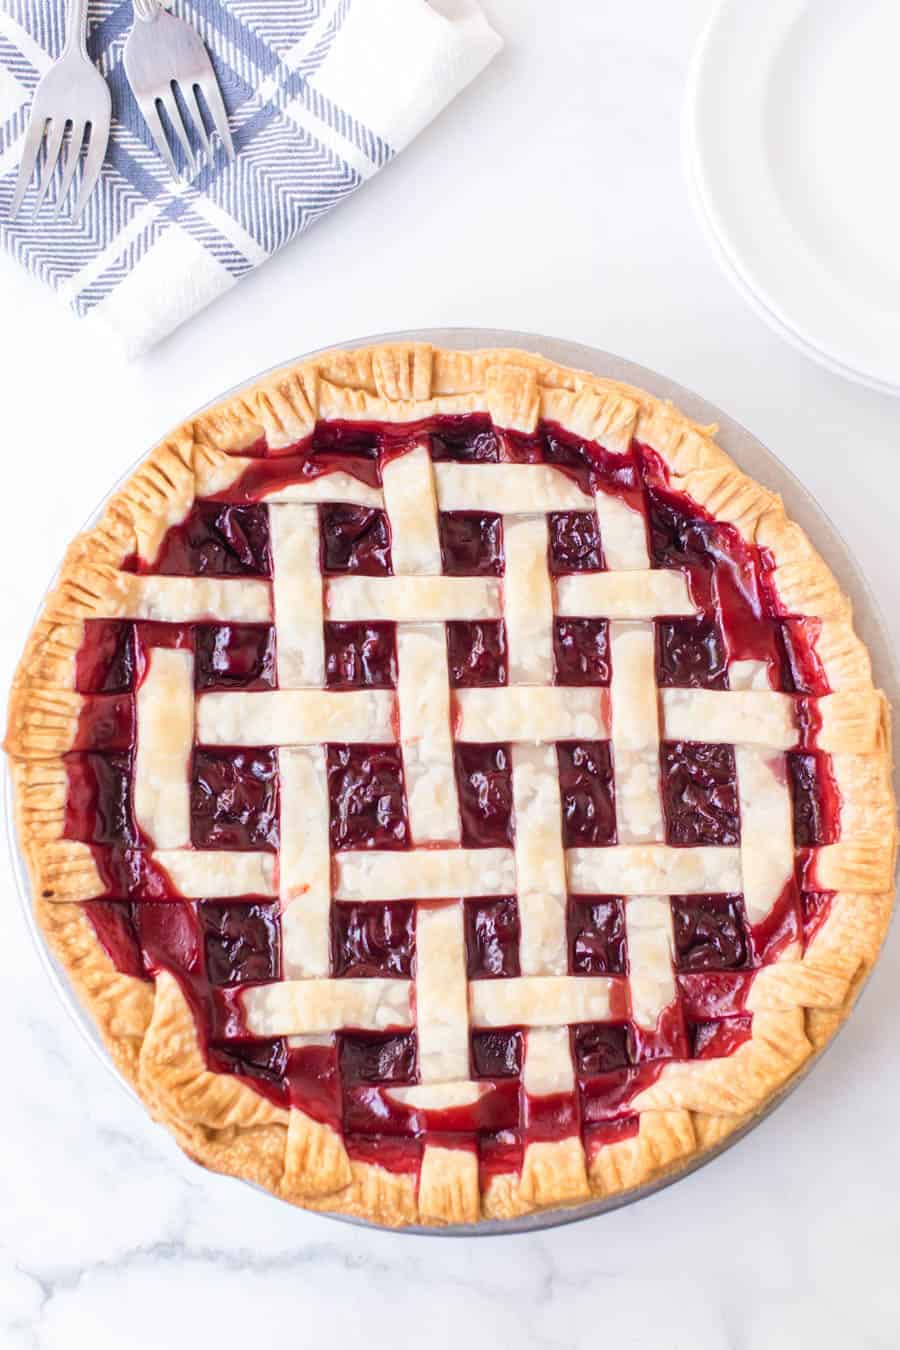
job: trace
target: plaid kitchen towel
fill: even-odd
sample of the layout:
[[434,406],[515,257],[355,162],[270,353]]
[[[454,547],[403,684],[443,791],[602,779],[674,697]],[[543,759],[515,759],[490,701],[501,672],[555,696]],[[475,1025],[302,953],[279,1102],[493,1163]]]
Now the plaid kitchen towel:
[[125,78],[121,54],[132,22],[132,0],[91,0],[88,51],[112,88],[113,124],[102,176],[77,226],[64,217],[54,223],[47,207],[32,221],[33,184],[17,221],[9,223],[9,209],[34,87],[64,45],[66,0],[0,0],[0,240],[20,263],[55,289],[83,319],[113,334],[131,357],[141,353],[222,293],[379,170],[482,70],[502,45],[474,0],[176,0],[171,9],[194,26],[208,46],[228,110],[237,158],[230,164],[219,145],[189,183],[175,184],[156,151]]

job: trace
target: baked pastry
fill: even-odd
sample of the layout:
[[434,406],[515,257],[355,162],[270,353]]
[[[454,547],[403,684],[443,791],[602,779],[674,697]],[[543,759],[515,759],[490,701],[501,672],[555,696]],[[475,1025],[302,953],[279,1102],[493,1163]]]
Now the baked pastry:
[[461,352],[391,345],[329,353],[275,373],[188,422],[158,446],[70,551],[21,661],[11,700],[7,742],[38,921],[125,1076],[192,1158],[300,1204],[390,1224],[470,1222],[609,1196],[681,1167],[749,1119],[835,1032],[880,947],[892,901],[895,832],[886,708],[838,584],[776,497],[739,471],[704,430],[650,395],[516,351]]

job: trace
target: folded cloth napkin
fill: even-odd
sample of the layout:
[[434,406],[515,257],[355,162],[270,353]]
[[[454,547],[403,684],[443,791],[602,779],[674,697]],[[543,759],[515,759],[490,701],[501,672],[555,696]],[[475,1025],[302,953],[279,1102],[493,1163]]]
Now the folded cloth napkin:
[[174,183],[156,151],[125,77],[121,54],[132,22],[132,0],[98,0],[90,6],[89,52],[112,89],[113,123],[102,177],[78,225],[64,218],[54,223],[47,207],[32,221],[33,185],[16,222],[9,221],[9,209],[34,87],[63,47],[66,0],[2,0],[0,7],[0,240],[23,265],[54,288],[85,321],[114,335],[130,356],[138,355],[222,293],[378,171],[482,70],[502,45],[474,0],[174,0],[172,10],[199,30],[211,54],[229,114],[237,158],[229,164],[220,146],[189,183]]

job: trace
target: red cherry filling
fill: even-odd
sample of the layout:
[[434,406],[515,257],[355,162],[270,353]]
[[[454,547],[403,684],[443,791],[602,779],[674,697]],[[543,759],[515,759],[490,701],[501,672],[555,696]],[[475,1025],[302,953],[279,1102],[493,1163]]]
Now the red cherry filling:
[[133,919],[131,902],[126,900],[91,900],[83,903],[83,910],[88,917],[102,946],[118,971],[136,978],[148,979],[149,977],[137,931]]
[[626,971],[626,934],[623,902],[615,897],[580,897],[569,897],[567,918],[569,965],[570,973],[580,975],[624,975]]
[[372,576],[386,576],[391,574],[390,545],[390,529],[385,511],[351,504],[332,504],[319,506],[322,574],[328,575],[349,573]]
[[417,1051],[415,1032],[387,1036],[373,1033],[355,1032],[338,1034],[340,1075],[345,1089],[358,1084],[407,1083],[416,1081]]
[[735,896],[674,895],[671,900],[677,969],[686,972],[696,972],[739,969],[747,964],[748,956],[746,925],[741,897]]
[[191,792],[191,833],[193,846],[203,849],[256,850],[278,851],[279,843],[279,800],[277,754],[273,749],[242,750],[231,747],[222,748],[198,747],[193,754]]
[[601,570],[604,566],[596,514],[592,512],[551,513],[549,520],[549,566],[551,574],[558,575],[576,572]]
[[508,746],[458,743],[455,747],[456,774],[458,787],[463,846],[469,848],[492,847],[508,847],[512,842],[512,797],[511,760]]
[[84,694],[117,694],[133,690],[135,681],[134,625],[128,621],[104,620],[86,620],[85,625],[85,636],[76,658],[75,689]]
[[468,899],[465,903],[465,927],[468,979],[474,979],[520,975],[519,954],[520,922],[516,900],[510,896],[496,899]]
[[573,1030],[572,1041],[576,1072],[583,1077],[592,1077],[627,1067],[631,1062],[629,1051],[629,1029],[627,1025],[599,1023],[577,1025]]
[[355,623],[342,623],[326,622],[324,626],[325,659],[326,663],[325,677],[328,688],[352,689],[369,688],[392,688],[396,686],[397,670],[395,625],[387,622]]
[[792,797],[795,844],[800,847],[810,847],[829,844],[836,840],[835,823],[839,810],[839,793],[831,771],[830,756],[821,753],[788,753],[787,760]]
[[288,1075],[289,1053],[286,1041],[282,1038],[276,1039],[210,1044],[207,1053],[210,1067],[217,1072],[235,1074],[253,1081],[265,1095],[272,1097],[285,1107],[289,1104],[286,1081]]
[[684,502],[672,493],[655,484],[647,489],[647,512],[650,554],[654,566],[668,568],[698,567],[706,569],[714,568],[722,553],[719,537],[722,528],[718,522],[686,511]]
[[272,567],[269,532],[268,509],[265,505],[230,505],[217,502],[201,501],[196,503],[184,521],[168,530],[151,571],[157,574],[189,576],[272,576]]
[[786,691],[820,698],[831,692],[823,667],[813,645],[820,629],[820,621],[813,619],[787,619],[780,624],[781,640],[785,658],[784,662],[785,680],[781,687]]
[[489,417],[485,415],[442,418],[438,429],[431,434],[431,451],[433,460],[472,463],[497,462],[500,458],[500,438]]
[[719,1021],[699,1022],[690,1026],[691,1048],[692,1058],[699,1059],[717,1058],[730,1055],[752,1035],[752,1015],[734,1017]]
[[544,423],[539,427],[538,440],[540,453],[538,457],[568,473],[586,493],[591,494],[597,487],[611,488],[630,497],[637,485],[635,461],[629,456],[612,455],[595,443],[587,442],[555,423]]
[[195,686],[197,690],[261,689],[276,688],[275,646],[275,629],[269,625],[201,624],[194,628],[195,674]]
[[610,671],[608,621],[604,619],[554,619],[554,640],[555,684],[566,686],[608,686],[610,682]]
[[94,753],[73,754],[65,757],[67,780],[64,833],[67,838],[98,844],[136,846],[140,840],[133,815],[131,798],[132,756],[129,752],[105,755]]
[[203,935],[207,976],[212,986],[223,986],[278,979],[280,972],[280,925],[277,905],[259,902],[232,903],[203,901],[198,904],[198,915]]
[[346,457],[352,458],[377,459],[384,443],[384,429],[375,424],[338,420],[325,422],[317,422],[313,431],[310,446],[310,453],[313,460],[322,459],[331,467],[340,467],[340,460]]
[[448,650],[448,661],[451,686],[456,688],[506,685],[507,679],[507,664],[505,626],[501,620],[480,622],[454,621],[446,623]]
[[330,811],[331,846],[335,850],[362,848],[383,849],[398,849],[409,847],[409,834],[400,749],[397,745],[372,745],[350,744],[327,746],[327,765]]
[[694,601],[708,614],[716,613],[731,660],[758,660],[767,663],[773,688],[790,689],[782,631],[768,577],[770,565],[764,552],[748,546],[733,526],[712,520],[700,509],[666,487],[666,470],[653,452],[641,446],[641,456],[647,481],[646,495],[652,560],[656,566],[677,568],[687,573]]
[[472,1070],[476,1078],[517,1078],[522,1071],[522,1055],[523,1051],[521,1031],[472,1031]]
[[674,846],[691,847],[706,845],[734,846],[740,842],[740,824],[734,754],[732,746],[691,742],[664,742],[661,748],[661,787],[666,821],[667,843]]
[[412,978],[415,947],[415,907],[412,903],[392,902],[360,905],[336,903],[332,905],[331,926],[332,971],[335,976],[400,978]]
[[610,845],[616,843],[614,781],[610,742],[592,742],[559,742],[557,746],[563,821],[563,838],[565,847]]
[[194,905],[186,901],[166,900],[162,901],[137,901],[131,905],[132,918],[141,948],[146,969],[155,973],[163,969],[187,976],[193,989],[203,987],[203,947],[201,930]]
[[135,741],[136,722],[134,696],[130,694],[100,694],[87,697],[79,713],[77,729],[72,748],[74,751],[93,750],[109,752],[131,749]]
[[684,1015],[690,1021],[717,1020],[743,1011],[754,977],[753,971],[735,973],[712,970],[708,971],[678,974],[676,978]]
[[724,690],[728,688],[727,655],[719,626],[714,619],[699,616],[657,622],[657,680],[661,687],[685,687]]
[[439,513],[439,532],[443,571],[446,575],[461,576],[502,576],[504,569],[502,517],[494,513],[461,511]]

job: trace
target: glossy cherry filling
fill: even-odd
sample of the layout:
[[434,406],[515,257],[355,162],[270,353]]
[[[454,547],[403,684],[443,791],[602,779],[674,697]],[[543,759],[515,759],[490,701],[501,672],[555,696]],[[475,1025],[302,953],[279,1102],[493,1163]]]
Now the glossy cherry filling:
[[684,972],[703,972],[741,969],[747,965],[749,956],[749,937],[741,896],[674,895],[671,900],[677,970]]
[[122,694],[134,690],[136,662],[134,624],[124,620],[86,620],[85,625],[85,636],[76,656],[75,689],[82,694]]
[[251,690],[276,688],[276,670],[275,631],[272,625],[227,624],[197,624],[193,631],[194,667],[195,688],[199,691],[244,689]]
[[834,843],[837,837],[837,823],[840,807],[840,795],[831,768],[830,755],[814,753],[793,753],[786,756],[792,795],[795,844],[800,847],[811,847]]
[[384,622],[355,623],[349,622],[326,622],[324,626],[325,670],[326,686],[333,689],[395,688],[397,679],[396,632],[395,624]]
[[609,741],[585,742],[558,742],[557,751],[562,810],[563,840],[565,848],[613,845],[616,841],[616,826],[614,780],[611,747]]
[[463,846],[468,848],[491,847],[509,847],[512,843],[512,791],[511,756],[509,746],[457,743],[455,747],[456,773]]
[[332,973],[336,976],[391,978],[412,978],[415,947],[415,907],[412,903],[394,902],[355,904],[335,902],[332,907],[331,930]]
[[602,570],[604,565],[596,512],[566,512],[549,514],[549,566],[552,575],[561,575],[578,572]]
[[[192,650],[197,692],[277,689],[277,634],[272,624],[174,624],[91,619],[76,660],[75,687],[85,698],[67,771],[66,835],[91,846],[105,895],[83,906],[117,968],[145,980],[164,968],[177,976],[191,1004],[209,1066],[232,1073],[281,1106],[294,1104],[343,1131],[350,1154],[402,1172],[418,1170],[423,1135],[437,1134],[448,1147],[477,1148],[483,1178],[519,1167],[526,1143],[581,1132],[590,1151],[632,1136],[639,1124],[628,1103],[672,1061],[732,1055],[752,1032],[747,1000],[756,970],[791,944],[814,941],[833,897],[815,888],[814,868],[800,868],[763,924],[749,925],[741,895],[671,897],[677,998],[650,1030],[634,1022],[627,997],[628,954],[623,900],[617,896],[570,896],[566,913],[568,969],[573,976],[613,977],[613,1020],[570,1029],[576,1092],[531,1099],[521,1084],[528,1033],[523,1027],[472,1029],[469,1070],[485,1090],[474,1104],[445,1111],[421,1110],[391,1094],[419,1081],[415,1030],[341,1031],[330,1046],[290,1046],[285,1038],[254,1040],[244,1022],[242,992],[281,975],[281,927],[277,903],[264,897],[184,901],[150,851],[134,819],[135,698],[154,646]],[[645,446],[619,456],[545,423],[531,436],[497,430],[484,414],[397,425],[322,423],[308,440],[275,453],[261,441],[248,449],[238,479],[168,531],[150,572],[165,575],[272,578],[267,492],[335,470],[377,488],[385,461],[425,436],[436,461],[554,463],[588,492],[603,491],[644,512],[652,566],[684,571],[699,615],[656,620],[656,668],[660,687],[727,690],[730,662],[764,662],[771,687],[796,696],[798,747],[787,759],[797,845],[810,850],[838,838],[840,802],[829,757],[816,748],[817,698],[829,692],[815,647],[819,624],[784,612],[773,584],[771,558],[671,489],[663,462]],[[278,754],[271,747],[194,747],[192,769],[192,843],[200,849],[279,849]],[[411,846],[399,745],[332,745],[326,751],[332,849],[403,849]],[[739,845],[740,821],[733,750],[728,746],[666,741],[659,756],[667,844],[677,847]],[[332,904],[330,974],[337,979],[415,979],[415,904],[403,900],[378,904]],[[565,846],[615,845],[615,771],[609,742],[562,742],[557,746]],[[464,848],[511,847],[515,839],[509,746],[458,744],[455,748]],[[390,525],[380,509],[340,503],[319,506],[322,572],[326,576],[392,574]],[[397,687],[396,628],[388,622],[325,623],[325,685],[337,690]],[[521,918],[515,895],[466,899],[464,931],[469,980],[518,977]],[[502,517],[486,511],[453,511],[438,518],[443,568],[448,575],[500,577],[505,567]],[[500,618],[446,623],[448,662],[453,689],[503,686],[508,678],[505,624]],[[560,686],[609,686],[611,658],[607,620],[574,617],[554,620],[554,679]],[[603,540],[592,512],[550,513],[547,560],[553,576],[604,569]]]
[[672,620],[659,620],[656,626],[657,642],[657,682],[662,687],[703,688],[722,690],[728,689],[727,655],[721,631],[716,619],[702,615]]
[[620,897],[596,897],[578,896],[569,898],[567,916],[568,953],[569,969],[573,975],[626,975],[627,952],[624,903]]
[[277,753],[273,748],[248,750],[229,747],[198,747],[194,749],[191,785],[191,835],[193,846],[200,849],[265,850],[277,852],[279,845],[279,787]]
[[556,684],[567,686],[609,686],[611,674],[608,626],[608,620],[595,618],[579,619],[558,619],[554,620],[553,644]]
[[277,904],[259,902],[247,904],[203,901],[198,904],[198,913],[203,933],[206,970],[210,985],[219,986],[270,981],[278,978],[281,970],[280,945],[280,924]]
[[323,575],[354,574],[372,576],[386,576],[392,573],[390,550],[390,529],[385,512],[378,509],[343,503],[323,505],[319,508],[321,551],[321,568]]
[[69,838],[97,844],[138,847],[139,835],[133,815],[131,793],[133,758],[130,752],[107,754],[89,753],[71,754],[66,757],[67,789],[65,808],[64,834]]
[[520,923],[516,900],[512,897],[501,898],[469,899],[465,901],[465,929],[467,960],[467,975],[469,979],[519,976],[519,955]]
[[500,1078],[517,1078],[521,1075],[524,1051],[524,1033],[520,1030],[486,1030],[471,1032],[471,1064],[474,1077],[491,1079]]
[[502,517],[494,513],[463,511],[439,513],[439,533],[443,573],[455,576],[501,576],[504,571],[505,560],[503,542]]
[[666,824],[666,842],[675,847],[736,846],[740,841],[740,820],[734,752],[732,746],[687,742],[663,742],[660,756],[661,770],[660,785]]
[[471,688],[506,685],[508,677],[505,626],[502,620],[451,621],[446,624],[450,683],[452,688]]
[[199,500],[193,507],[184,522],[170,528],[164,538],[153,567],[154,573],[163,575],[271,577],[272,572],[268,511],[264,505],[239,506]]
[[410,847],[409,832],[401,753],[398,745],[374,745],[346,744],[327,746],[327,768],[330,815],[331,846],[333,850],[366,848],[375,849],[397,849]]

